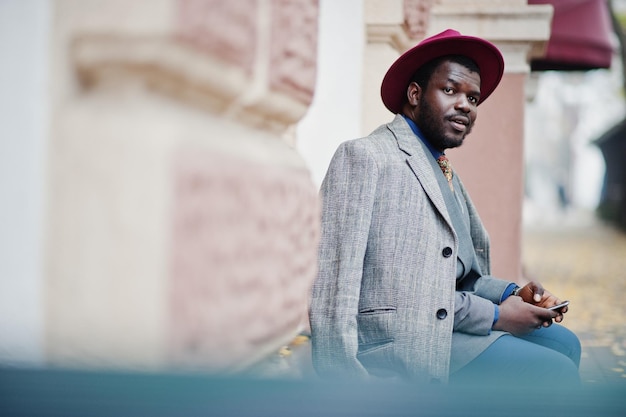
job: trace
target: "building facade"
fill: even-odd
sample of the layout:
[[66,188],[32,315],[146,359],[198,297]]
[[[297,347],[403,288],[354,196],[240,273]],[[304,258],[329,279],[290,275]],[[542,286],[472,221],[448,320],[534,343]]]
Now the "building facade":
[[[8,130],[2,141],[1,165],[12,167],[0,189],[6,212],[2,228],[13,232],[2,237],[2,264],[8,265],[0,279],[1,362],[71,367],[148,369],[241,370],[263,358],[305,329],[308,291],[315,274],[319,223],[318,185],[334,149],[341,141],[364,135],[393,116],[383,108],[378,91],[385,70],[398,55],[425,37],[450,27],[467,34],[487,38],[502,49],[507,66],[501,86],[482,107],[471,142],[450,156],[473,196],[493,239],[494,274],[520,280],[524,100],[529,58],[540,53],[549,35],[550,5],[528,6],[525,1],[395,0],[244,0],[231,3],[219,0],[91,0],[17,0],[0,3],[0,16],[14,25],[0,25],[4,37],[25,37],[35,46],[12,56],[12,42],[1,42],[0,56],[12,65],[0,71],[0,79],[24,96],[0,99],[5,106],[24,102],[3,115]],[[35,131],[25,131],[14,120],[35,114]],[[7,263],[18,252],[23,262]],[[17,154],[26,163],[10,164]],[[14,199],[16,189],[24,198]]]

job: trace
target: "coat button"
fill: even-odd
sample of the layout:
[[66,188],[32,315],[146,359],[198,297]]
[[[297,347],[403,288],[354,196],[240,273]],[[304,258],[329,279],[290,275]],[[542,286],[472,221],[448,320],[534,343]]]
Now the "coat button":
[[446,318],[448,313],[447,312],[446,310],[442,308],[443,309],[439,309],[436,313],[437,318],[441,320],[445,319]]
[[451,256],[453,252],[451,248],[449,247],[445,247],[442,251],[442,255],[447,258]]

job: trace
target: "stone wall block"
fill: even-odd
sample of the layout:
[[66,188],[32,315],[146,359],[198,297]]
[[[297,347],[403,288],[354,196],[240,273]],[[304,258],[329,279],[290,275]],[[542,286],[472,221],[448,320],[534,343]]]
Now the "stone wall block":
[[304,324],[310,284],[315,276],[319,221],[317,194],[306,169],[251,162],[212,153],[186,149],[177,156],[175,165],[171,280],[170,291],[169,362],[183,368],[218,370],[242,368],[289,341]]
[[137,83],[186,103],[254,127],[282,135],[303,117],[312,101],[316,77],[318,0],[247,0],[233,1],[211,0],[170,0],[172,9],[171,25],[164,24],[147,32],[137,33],[125,27],[115,28],[113,21],[106,27],[99,26],[92,29],[83,26],[71,35],[72,45],[70,54],[82,88],[91,89],[104,85],[125,87],[130,82]]
[[250,0],[227,1],[219,0],[177,0],[177,12],[175,29],[176,35],[180,40],[243,70],[248,76],[252,75],[257,48],[257,33],[259,29],[257,24],[258,0]]
[[272,26],[270,48],[270,87],[277,91],[286,92],[305,104],[311,104],[316,81],[317,41],[317,25],[318,9],[317,0],[272,0],[271,6],[272,20]]
[[406,30],[409,37],[413,40],[421,40],[424,38],[427,31],[430,17],[430,9],[436,0],[404,0],[404,13]]

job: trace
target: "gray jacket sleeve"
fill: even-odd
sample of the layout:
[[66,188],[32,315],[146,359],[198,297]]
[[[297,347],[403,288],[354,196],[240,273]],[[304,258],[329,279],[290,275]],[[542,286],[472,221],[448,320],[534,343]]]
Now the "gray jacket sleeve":
[[494,304],[500,304],[501,299],[504,292],[510,282],[487,275],[480,277],[475,281],[473,291],[457,291],[455,299],[455,312],[454,331],[479,335],[485,335],[490,333],[493,324],[494,316]]
[[317,372],[323,376],[368,376],[367,372],[357,358],[358,346],[357,318],[363,266],[376,187],[377,171],[376,163],[370,155],[355,142],[346,142],[339,147],[333,158],[321,188],[322,208],[322,218],[318,276],[313,286],[309,315],[312,334],[312,345],[313,363]]

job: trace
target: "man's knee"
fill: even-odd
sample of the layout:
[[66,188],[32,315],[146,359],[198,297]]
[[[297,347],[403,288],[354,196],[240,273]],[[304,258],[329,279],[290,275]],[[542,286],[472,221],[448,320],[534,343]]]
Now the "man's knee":
[[539,345],[549,348],[569,357],[573,361],[577,368],[580,364],[581,352],[582,350],[580,341],[576,335],[568,329],[558,324],[555,324],[547,328],[542,328],[520,338]]
[[580,380],[577,363],[564,353],[530,341],[511,336],[503,336],[498,339],[475,359],[466,366],[451,376],[451,381],[482,381],[489,384],[513,384],[537,386],[549,386],[580,385]]

